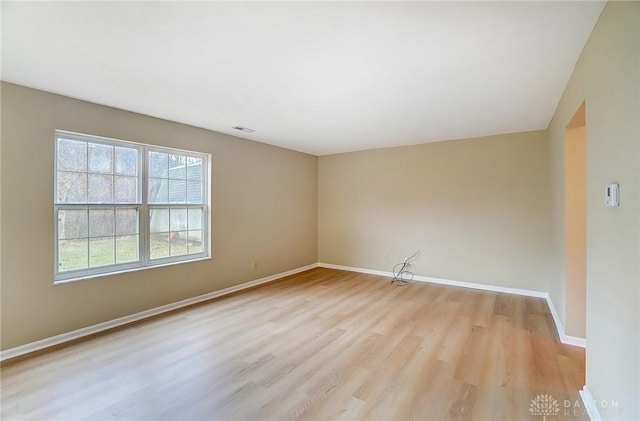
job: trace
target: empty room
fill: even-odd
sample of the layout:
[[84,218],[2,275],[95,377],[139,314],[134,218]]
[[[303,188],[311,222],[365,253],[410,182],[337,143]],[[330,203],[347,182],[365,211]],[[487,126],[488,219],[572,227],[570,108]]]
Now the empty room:
[[251,2],[1,1],[0,90],[0,419],[5,420],[595,420],[640,420],[640,1]]

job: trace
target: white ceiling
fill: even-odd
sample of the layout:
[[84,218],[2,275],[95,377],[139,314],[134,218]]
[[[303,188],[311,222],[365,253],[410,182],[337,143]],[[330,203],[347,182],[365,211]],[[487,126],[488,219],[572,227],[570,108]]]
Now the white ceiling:
[[[605,3],[601,2],[287,2],[280,3],[164,2],[81,2],[15,3],[2,1],[2,80],[318,155],[367,149],[547,128],[580,53]],[[256,131],[247,135],[230,128],[238,124]]]

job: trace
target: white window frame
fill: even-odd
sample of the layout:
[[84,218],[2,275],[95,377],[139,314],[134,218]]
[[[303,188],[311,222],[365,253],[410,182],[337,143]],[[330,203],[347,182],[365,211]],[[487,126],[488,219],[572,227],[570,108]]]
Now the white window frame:
[[[60,130],[56,130],[54,138],[54,195],[53,200],[54,216],[54,284],[88,279],[132,271],[211,258],[210,249],[210,207],[211,193],[209,180],[210,176],[211,155],[206,153],[165,147]],[[58,142],[58,138],[138,149],[138,202],[122,204],[118,203],[88,203],[88,197],[86,203],[58,203]],[[59,249],[58,216],[59,210],[83,209],[117,209],[115,208],[138,209],[138,261],[63,271],[59,268]],[[148,203],[148,188],[149,184],[148,165],[149,152],[157,152],[182,155],[202,159],[202,203],[183,203]],[[151,210],[158,208],[202,209],[202,251],[197,253],[151,259]],[[93,238],[87,232],[87,239]]]

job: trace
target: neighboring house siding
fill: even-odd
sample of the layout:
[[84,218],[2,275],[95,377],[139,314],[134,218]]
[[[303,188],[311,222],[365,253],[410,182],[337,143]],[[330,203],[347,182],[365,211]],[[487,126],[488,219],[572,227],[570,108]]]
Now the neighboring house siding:
[[[175,167],[168,170],[167,178],[163,178],[157,190],[153,193],[155,198],[149,202],[160,204],[169,204],[174,206],[174,210],[176,204],[190,204],[198,204],[202,202],[201,179],[202,170],[201,163],[191,164],[186,166],[186,181],[184,178],[185,167]],[[196,226],[196,221],[192,218],[188,221],[189,217],[185,209],[184,213],[181,209],[172,212],[164,211],[151,212],[151,227],[152,231],[161,232],[168,232],[169,237],[172,238],[179,235],[193,241],[201,241],[201,231],[191,231],[187,233],[177,234],[180,231],[186,231],[188,227],[192,227]],[[184,182],[187,186],[186,191],[186,198],[184,192]],[[198,225],[201,225],[201,221],[198,221]]]

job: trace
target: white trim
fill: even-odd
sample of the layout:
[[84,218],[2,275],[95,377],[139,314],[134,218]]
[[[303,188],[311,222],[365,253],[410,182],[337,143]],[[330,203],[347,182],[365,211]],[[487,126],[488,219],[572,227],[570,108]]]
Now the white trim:
[[[115,210],[119,208],[136,208],[138,216],[137,246],[138,260],[120,264],[116,262],[102,266],[97,266],[61,271],[59,259],[60,236],[58,230],[58,223],[54,223],[54,285],[60,283],[82,281],[123,272],[133,269],[158,267],[170,263],[179,263],[195,261],[210,257],[210,225],[208,215],[210,211],[210,184],[204,171],[210,172],[211,162],[211,154],[195,151],[189,151],[92,135],[88,135],[59,130],[54,130],[54,155],[58,157],[60,141],[72,141],[84,143],[86,152],[90,144],[96,144],[130,149],[136,151],[138,156],[138,170],[135,177],[138,185],[136,203],[117,203],[113,200],[105,203],[95,203],[88,201],[88,196],[84,201],[68,203],[58,201],[58,176],[61,171],[59,167],[59,158],[54,161],[54,222],[59,220],[60,211],[78,209],[89,212],[93,209]],[[198,203],[148,203],[148,188],[152,178],[147,171],[151,153],[178,154],[184,157],[200,159],[201,180],[191,180],[200,184],[202,188],[202,201]],[[181,208],[202,210],[201,228],[197,230],[202,232],[201,244],[203,250],[197,253],[172,256],[156,259],[151,259],[150,238],[151,210],[159,208]],[[88,168],[72,172],[86,176],[93,174]],[[115,153],[111,155],[112,176],[117,175],[115,171],[115,161],[116,157]],[[186,231],[190,231],[187,217]],[[156,177],[160,180],[169,180],[169,178]],[[86,239],[96,238],[89,234]],[[116,238],[115,233],[107,238]],[[185,177],[185,186],[189,185]]]
[[333,269],[347,271],[356,272],[375,275],[389,277],[393,277],[393,274],[390,272],[361,268],[352,267],[332,264],[322,263],[318,263],[318,267]]
[[584,385],[582,390],[578,391],[583,402],[584,406],[591,421],[602,421],[602,418],[598,410],[596,405],[594,404],[595,400],[587,386],[588,385]]
[[[546,298],[548,294],[544,292],[540,291],[529,290],[505,287],[467,282],[450,280],[439,278],[428,277],[419,275],[415,275],[413,280],[422,282],[426,282],[474,289],[505,293],[528,296],[542,298]],[[393,273],[384,271],[366,269],[322,263],[318,263],[319,268],[320,267],[371,274],[389,277],[394,277]]]
[[[566,335],[564,327],[548,292],[514,288],[460,281],[450,280],[416,275],[413,280],[422,282],[426,282],[480,290],[542,298],[546,300],[554,321],[560,341],[565,344],[586,348],[586,340],[582,338]],[[375,270],[323,263],[318,263],[318,267],[364,273],[388,277],[393,277],[393,273],[384,271]]]
[[[363,273],[389,277],[393,277],[393,273],[384,271],[322,263],[316,263],[244,283],[195,297],[190,298],[105,322],[23,345],[0,352],[0,361],[6,360],[86,336],[110,329],[153,316],[225,295],[318,267]],[[586,339],[566,335],[561,321],[550,297],[546,292],[505,287],[483,284],[450,280],[416,275],[413,280],[418,281],[504,293],[542,298],[546,299],[562,343],[575,346],[586,347]]]
[[549,308],[557,329],[559,335],[561,340],[562,340],[562,336],[564,335],[565,329],[564,331],[564,326],[561,320],[553,302],[550,296],[551,295],[547,295],[546,300]]
[[220,290],[172,303],[108,321],[76,330],[40,340],[23,345],[0,352],[0,361],[6,360],[50,347],[130,323],[141,320],[170,311],[205,301],[262,284],[268,283],[278,279],[318,267],[317,263],[312,264],[247,282]]
[[445,285],[468,288],[487,291],[511,294],[541,298],[546,298],[547,293],[539,291],[514,288],[491,285],[443,279],[441,278],[435,278],[415,275],[414,280]]
[[84,276],[56,281],[53,282],[54,287],[61,286],[71,283],[79,282],[118,275],[126,273],[131,273],[140,271],[149,270],[182,264],[211,260],[212,256],[207,256],[188,260],[176,261],[171,261],[151,266],[137,266],[126,269],[119,270],[111,272],[100,273],[88,276]]
[[587,349],[586,348],[586,339],[584,338],[577,337],[564,334],[563,333],[560,337],[562,343],[565,344],[579,347]]
[[559,337],[562,343],[569,345],[581,347],[586,349],[586,339],[568,335],[565,333],[565,329],[563,324],[556,309],[552,300],[549,294],[547,294],[546,299],[549,308],[556,326]]

